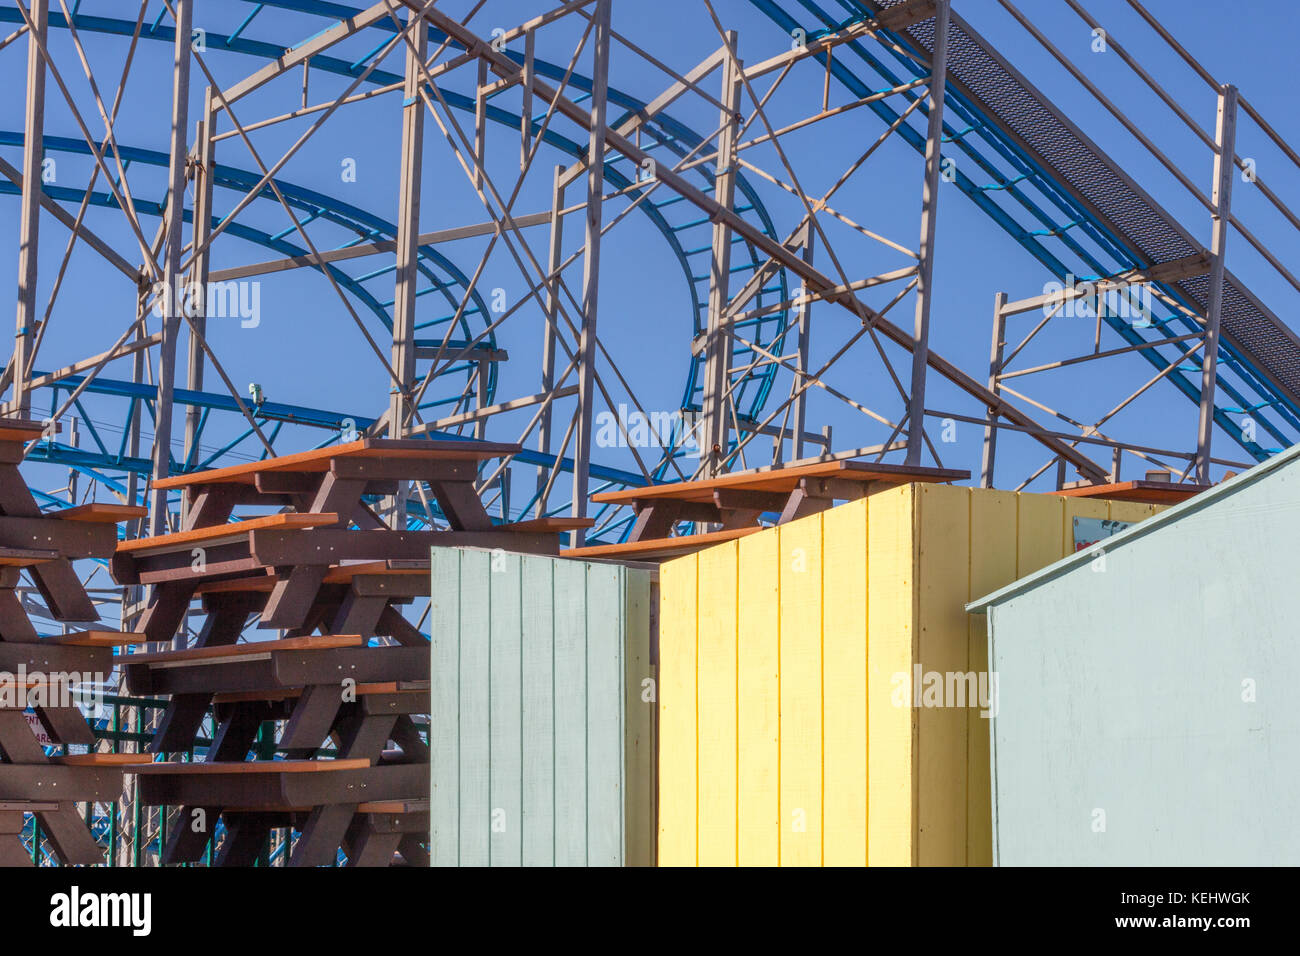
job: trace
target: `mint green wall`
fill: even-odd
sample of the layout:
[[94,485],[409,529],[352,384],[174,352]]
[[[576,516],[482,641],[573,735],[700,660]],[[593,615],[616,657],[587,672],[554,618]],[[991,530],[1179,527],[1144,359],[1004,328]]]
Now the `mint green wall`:
[[471,549],[435,548],[432,553],[431,799],[432,859],[433,865],[652,865],[655,841],[654,674],[650,662],[650,571],[611,565]]
[[1294,824],[1300,745],[1300,651],[1295,604],[1300,573],[1300,451],[1298,447],[1107,541],[1103,551],[1082,552],[976,603],[989,606],[991,666],[998,675],[998,712],[992,723],[995,861],[1001,865],[1300,865],[1300,831]]

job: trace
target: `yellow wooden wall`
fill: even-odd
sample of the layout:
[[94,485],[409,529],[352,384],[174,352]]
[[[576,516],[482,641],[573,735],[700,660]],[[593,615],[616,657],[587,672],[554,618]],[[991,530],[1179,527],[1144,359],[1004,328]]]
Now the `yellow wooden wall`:
[[988,667],[985,618],[966,614],[963,605],[1057,560],[1073,549],[1073,516],[1138,521],[1159,510],[1154,506],[935,485],[911,484],[663,564],[660,615],[659,865],[988,865],[991,861],[988,722],[977,708],[913,708],[895,674],[910,674],[918,661],[926,671],[978,672]]

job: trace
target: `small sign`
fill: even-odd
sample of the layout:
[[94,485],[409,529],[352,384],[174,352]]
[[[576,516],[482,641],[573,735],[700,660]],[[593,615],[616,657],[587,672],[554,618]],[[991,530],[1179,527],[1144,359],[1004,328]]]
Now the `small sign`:
[[38,742],[42,746],[55,746],[55,742],[49,737],[37,716],[34,712],[28,711],[24,713],[27,722]]
[[1114,520],[1079,517],[1073,517],[1074,552],[1078,552],[1100,541],[1113,536],[1132,526],[1135,522],[1127,522]]

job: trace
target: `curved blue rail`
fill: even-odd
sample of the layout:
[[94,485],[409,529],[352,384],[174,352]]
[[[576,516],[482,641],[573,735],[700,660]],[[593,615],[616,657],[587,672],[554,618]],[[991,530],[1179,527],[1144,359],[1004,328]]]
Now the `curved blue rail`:
[[[706,322],[708,274],[706,257],[702,266],[697,265],[711,244],[711,222],[693,215],[689,206],[674,198],[656,201],[652,195],[637,206],[666,239],[685,275],[693,309],[693,332],[698,336]],[[209,51],[223,50],[268,59],[279,57],[286,47],[238,36],[260,9],[267,6],[335,21],[355,15],[359,10],[338,3],[274,2],[256,3],[241,27],[228,36],[209,32],[206,37]],[[392,235],[392,225],[330,197],[290,188],[284,192],[294,206],[320,218],[330,218],[361,234]],[[767,400],[777,368],[770,365],[736,374],[733,393],[741,422],[756,418]],[[662,149],[680,158],[702,143],[701,135],[663,113],[641,128],[649,149]],[[742,334],[765,348],[779,353],[792,316],[785,310],[741,323]],[[774,226],[751,182],[737,176],[738,212],[754,220],[766,235],[775,237]],[[75,14],[77,31],[129,37],[136,27],[131,20]],[[384,322],[392,325],[383,302],[335,267],[330,273]],[[704,358],[696,355],[690,360],[682,403],[683,408],[699,410]],[[312,59],[312,69],[350,77],[358,74],[366,64],[320,54]],[[587,147],[548,129],[543,134],[540,122],[533,117],[534,130],[549,145],[577,159],[584,157]],[[606,164],[605,180],[634,199],[641,197],[633,179],[621,171],[617,158]],[[758,306],[790,299],[786,275],[781,271],[758,294]],[[242,171],[219,166],[218,185],[249,189],[259,178]],[[609,103],[630,115],[643,109],[647,103],[616,89],[610,89]],[[517,130],[521,117],[489,103],[485,111],[488,119]],[[748,253],[732,271],[743,274],[761,266],[767,259],[754,248],[741,244]],[[174,31],[158,22],[144,29],[141,39],[173,43]],[[285,238],[232,227],[230,232],[263,244],[285,243]],[[450,90],[439,90],[452,108],[472,112],[474,101]],[[540,75],[560,80],[566,68],[538,59],[534,67]],[[376,68],[366,80],[371,86],[398,82],[402,77]],[[434,250],[424,249],[454,281],[464,284],[463,276]],[[590,79],[572,74],[569,87],[584,94],[590,93]],[[132,161],[157,162],[162,153],[133,149]],[[21,14],[14,8],[0,6],[0,21],[22,22]],[[695,170],[710,188],[715,170],[706,163]],[[51,28],[68,27],[60,13],[50,12]],[[390,32],[397,28],[391,21],[381,21],[369,29]],[[90,201],[98,205],[116,205],[111,196],[95,195]],[[742,367],[747,348],[737,348],[737,365]],[[657,467],[656,476],[667,472],[667,458]],[[80,201],[80,195],[67,194],[70,201]]]
[[[1104,224],[1072,194],[1070,187],[1034,160],[1016,141],[951,83],[945,97],[945,144],[971,161],[956,165],[954,185],[1062,282],[1071,274],[1085,281],[1143,266],[1143,259],[1126,238]],[[1216,392],[1234,401],[1236,409],[1216,408],[1213,417],[1227,435],[1256,460],[1263,460],[1292,443],[1282,428],[1300,429],[1300,408],[1225,340],[1221,346]],[[923,67],[881,42],[857,40],[843,45],[831,59],[830,70],[839,83],[857,98],[870,94],[883,82],[895,85],[927,75]],[[856,0],[837,0],[829,6],[809,0],[749,0],[760,11],[786,32],[803,29],[810,41],[872,18],[872,10]],[[1143,329],[1116,315],[1105,315],[1105,322],[1130,346],[1199,329],[1182,314],[1171,310]],[[1200,402],[1199,363],[1182,364],[1166,378],[1195,404]],[[1246,437],[1246,432],[1229,415],[1249,413],[1279,447],[1267,447]],[[883,99],[868,106],[885,124],[895,122],[900,114]],[[904,123],[898,135],[923,154],[925,137]],[[1158,283],[1164,293],[1194,311],[1198,308],[1173,283]],[[1160,371],[1173,364],[1153,348],[1136,352]],[[915,48],[910,36],[882,31],[885,40]],[[964,171],[973,166],[991,181],[980,185]],[[1173,346],[1183,357],[1190,353],[1190,343]],[[1036,227],[1021,223],[1027,217]]]

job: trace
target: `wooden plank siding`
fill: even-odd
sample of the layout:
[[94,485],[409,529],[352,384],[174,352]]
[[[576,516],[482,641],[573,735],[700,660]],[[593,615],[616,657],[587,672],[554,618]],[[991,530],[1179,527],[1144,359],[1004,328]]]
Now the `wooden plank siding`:
[[1157,505],[913,483],[668,562],[661,566],[659,865],[988,865],[992,862],[988,723],[976,699],[969,707],[913,707],[913,668],[955,675],[987,671],[988,650],[984,619],[966,614],[963,605],[1072,552],[1074,516],[1138,522],[1162,509]]
[[655,748],[657,672],[651,658],[651,575],[647,570],[498,551],[434,547],[432,555],[431,795],[430,816],[432,864],[452,866],[589,866],[653,865],[655,854]]

